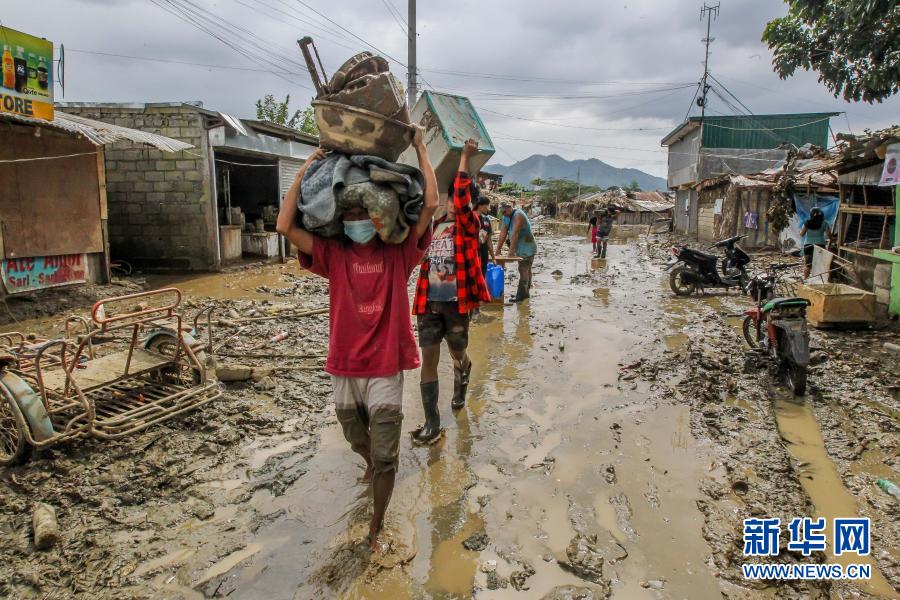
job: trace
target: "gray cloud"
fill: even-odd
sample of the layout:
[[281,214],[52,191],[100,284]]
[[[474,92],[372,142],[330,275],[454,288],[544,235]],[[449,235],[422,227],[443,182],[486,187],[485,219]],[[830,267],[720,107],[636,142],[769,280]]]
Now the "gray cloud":
[[[556,153],[569,158],[597,157],[619,167],[638,167],[658,175],[665,174],[665,155],[658,146],[661,137],[685,117],[694,88],[647,93],[665,86],[644,84],[697,82],[702,72],[704,25],[699,18],[700,2],[657,0],[602,2],[594,0],[460,0],[453,2],[420,0],[418,8],[418,54],[424,86],[468,95],[479,108],[501,151],[495,160],[506,163],[537,153]],[[310,86],[295,41],[307,33],[316,39],[327,69],[332,70],[364,45],[293,0],[191,0],[253,34],[267,47],[266,59],[287,56],[296,75],[276,76],[217,40],[183,22],[147,0],[46,0],[39,11],[17,2],[4,9],[3,24],[67,45],[65,101],[149,101],[202,100],[207,107],[243,116],[253,116],[254,101],[266,93],[291,94],[297,108],[309,100]],[[755,113],[786,112],[847,111],[831,123],[838,130],[885,126],[900,113],[900,99],[894,98],[879,106],[848,104],[830,96],[812,74],[804,73],[782,82],[771,71],[771,53],[759,39],[766,21],[787,11],[781,0],[723,0],[720,17],[713,24],[712,72]],[[406,37],[380,0],[303,0],[311,6],[400,61],[406,62]],[[79,53],[77,49],[178,61],[257,68],[261,71],[228,70]],[[496,74],[525,79],[547,79],[603,84],[567,83],[453,75],[441,71]],[[709,109],[729,114],[729,108],[713,97]],[[405,18],[406,0],[391,0]],[[405,80],[404,66],[391,64],[396,74]],[[605,97],[562,99],[561,95]]]

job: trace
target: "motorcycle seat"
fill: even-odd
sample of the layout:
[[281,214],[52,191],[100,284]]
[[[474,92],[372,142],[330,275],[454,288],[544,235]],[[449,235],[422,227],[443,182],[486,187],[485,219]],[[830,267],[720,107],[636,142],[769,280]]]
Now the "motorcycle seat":
[[716,261],[720,258],[716,255],[712,254],[693,249],[689,249],[691,255],[699,259],[710,261]]
[[810,306],[811,302],[803,298],[795,297],[784,297],[782,298],[775,298],[769,301],[763,308],[763,312],[768,312],[776,308],[801,307]]

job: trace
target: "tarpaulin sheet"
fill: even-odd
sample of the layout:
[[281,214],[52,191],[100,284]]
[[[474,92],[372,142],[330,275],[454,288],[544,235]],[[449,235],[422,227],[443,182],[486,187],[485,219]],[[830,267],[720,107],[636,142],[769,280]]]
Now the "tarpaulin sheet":
[[833,230],[838,214],[840,200],[838,196],[814,193],[807,195],[794,194],[794,201],[795,213],[791,218],[787,227],[780,234],[779,239],[783,250],[794,250],[802,247],[802,238],[800,232],[804,224],[809,217],[812,208],[817,207],[821,209],[829,228]]

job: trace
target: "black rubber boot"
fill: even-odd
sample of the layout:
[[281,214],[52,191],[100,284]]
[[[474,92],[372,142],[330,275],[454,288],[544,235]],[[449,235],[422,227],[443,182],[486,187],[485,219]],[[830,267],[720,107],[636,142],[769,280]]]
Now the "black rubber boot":
[[454,394],[452,398],[451,404],[452,410],[457,410],[461,409],[465,406],[466,398],[466,394],[472,368],[472,362],[470,359],[467,368],[463,369],[459,369],[454,364]]
[[601,254],[601,258],[606,258],[606,254],[607,250],[605,246],[602,250]]
[[426,383],[420,385],[422,403],[425,415],[425,422],[423,426],[412,432],[413,438],[417,443],[428,444],[437,440],[441,436],[440,417],[438,408],[439,386],[439,381]]

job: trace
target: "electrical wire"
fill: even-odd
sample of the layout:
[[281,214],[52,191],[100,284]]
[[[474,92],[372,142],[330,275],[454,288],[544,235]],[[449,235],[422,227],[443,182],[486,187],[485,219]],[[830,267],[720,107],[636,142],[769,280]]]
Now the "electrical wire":
[[600,128],[575,125],[565,125],[545,120],[533,119],[499,112],[479,106],[478,110],[488,113],[523,121],[549,125],[555,127],[570,128],[575,129],[597,131],[659,131],[672,129],[670,127],[652,128],[627,128],[623,129],[613,128]]
[[108,52],[104,52],[70,48],[66,46],[66,52],[70,52],[134,60],[146,61],[200,67],[214,69],[246,71],[270,73],[271,71],[267,69],[258,67],[247,67],[227,65],[219,65],[203,63],[198,63],[178,60],[126,55]]
[[[241,47],[223,36],[222,27],[218,27],[205,20],[194,11],[186,9],[184,5],[177,4],[178,0],[149,0],[156,6],[209,35],[253,62],[269,67],[268,72],[294,85],[312,90],[310,88],[285,76],[285,74],[299,75],[299,73],[288,71],[281,66],[262,56],[247,49]],[[250,41],[238,31],[231,31],[230,33],[250,45]]]
[[[520,138],[509,136],[501,135],[495,136],[499,139],[504,139],[537,143],[557,144],[562,145],[595,148],[642,152],[665,153],[668,155],[678,155],[695,156],[698,154],[690,152],[677,152],[665,149],[652,149],[617,146],[612,146],[547,140]],[[738,155],[728,155],[705,153],[703,155],[709,157],[718,158],[756,160],[766,162],[778,162],[773,159],[754,159],[752,157],[771,150],[764,150]]]
[[406,68],[409,68],[406,64],[390,55],[356,34],[314,8],[302,0],[294,0],[297,2],[347,33],[360,42],[371,48],[384,57]]
[[63,159],[67,158],[83,156],[96,156],[98,152],[86,152],[62,155],[15,159],[0,159],[0,164],[15,163],[19,163],[39,161]]
[[409,38],[408,29],[397,17],[394,13],[392,9],[392,5],[389,4],[387,0],[381,0],[386,9],[392,18],[397,24],[401,31],[408,40]]
[[[258,10],[246,2],[253,2],[261,7],[265,7],[274,12],[313,29],[317,37],[335,45],[355,52],[358,48],[345,43],[348,38],[325,27],[313,21],[300,16],[302,13],[295,12],[293,7],[282,0],[275,0],[290,10],[285,10],[269,4],[262,0],[233,0],[237,3],[252,10]],[[266,12],[262,11],[264,15],[279,22],[283,22],[281,19]]]
[[435,68],[419,67],[419,69],[428,72],[444,75],[471,78],[475,78],[494,79],[504,81],[510,81],[540,83],[566,84],[590,86],[617,85],[663,85],[670,86],[693,85],[693,82],[647,82],[625,81],[606,81],[600,82],[594,81],[528,77],[515,75],[506,75],[490,73],[462,71]]
[[[296,75],[303,71],[295,71],[299,66],[293,56],[282,54],[273,48],[271,42],[264,40],[246,28],[235,24],[189,0],[150,0],[155,3],[161,1],[173,9],[176,15],[194,25],[240,52],[248,53],[281,71]],[[224,39],[223,36],[232,37],[242,42],[242,46],[238,47],[229,39]]]

